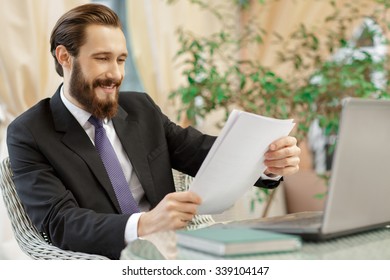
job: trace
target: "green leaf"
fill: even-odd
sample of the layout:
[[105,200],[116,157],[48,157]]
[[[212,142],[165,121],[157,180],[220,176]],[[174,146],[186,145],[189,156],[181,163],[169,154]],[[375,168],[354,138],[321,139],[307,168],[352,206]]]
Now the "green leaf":
[[240,81],[240,90],[243,90],[246,84],[246,76],[242,74],[239,75]]
[[270,82],[266,82],[262,84],[262,85],[264,89],[267,93],[274,93],[276,91],[277,87],[275,86],[276,85]]
[[254,82],[259,82],[260,79],[259,74],[257,71],[256,73],[254,73],[250,75],[250,79]]
[[217,102],[220,103],[224,100],[227,99],[227,95],[226,97],[225,92],[221,87],[217,87],[216,92],[217,98]]

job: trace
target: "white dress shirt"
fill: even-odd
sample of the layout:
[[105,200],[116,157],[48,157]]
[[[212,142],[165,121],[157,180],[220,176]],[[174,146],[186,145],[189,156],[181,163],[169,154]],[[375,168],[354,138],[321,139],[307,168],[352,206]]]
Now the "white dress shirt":
[[[111,143],[119,160],[133,196],[135,200],[138,204],[141,211],[140,213],[136,213],[131,215],[126,225],[124,238],[126,243],[128,243],[138,238],[137,230],[138,226],[138,221],[143,212],[150,210],[150,204],[145,198],[145,194],[140,182],[134,171],[131,163],[115,131],[112,121],[104,118],[103,122],[103,126],[106,131],[107,136]],[[63,85],[60,92],[62,101],[66,107],[79,123],[85,131],[93,144],[94,144],[95,128],[88,120],[92,114],[78,107],[69,101],[65,96],[63,92]]]

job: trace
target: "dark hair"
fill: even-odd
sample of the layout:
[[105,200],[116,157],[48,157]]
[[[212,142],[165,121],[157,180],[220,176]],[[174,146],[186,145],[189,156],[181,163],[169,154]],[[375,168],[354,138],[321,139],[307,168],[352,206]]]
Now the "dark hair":
[[52,31],[50,39],[50,51],[55,61],[55,67],[58,74],[63,78],[63,71],[62,67],[57,60],[55,50],[58,45],[63,45],[72,56],[77,57],[81,46],[85,43],[85,30],[88,25],[96,24],[99,25],[107,25],[122,28],[121,23],[116,13],[106,6],[99,4],[86,4],[77,7],[65,13],[57,22]]

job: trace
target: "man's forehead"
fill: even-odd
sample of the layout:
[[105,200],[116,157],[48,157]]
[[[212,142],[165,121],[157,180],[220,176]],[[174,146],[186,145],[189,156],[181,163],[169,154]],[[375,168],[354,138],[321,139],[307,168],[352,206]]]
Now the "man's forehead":
[[89,48],[90,52],[97,53],[118,53],[127,55],[126,39],[121,28],[117,27],[102,25],[88,25],[85,31],[85,41],[82,47]]

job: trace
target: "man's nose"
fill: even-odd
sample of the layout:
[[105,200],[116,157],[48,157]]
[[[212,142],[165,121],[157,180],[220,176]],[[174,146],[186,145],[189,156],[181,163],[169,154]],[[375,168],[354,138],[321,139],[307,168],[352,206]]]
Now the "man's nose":
[[124,75],[123,67],[116,62],[113,62],[110,66],[110,68],[108,72],[107,73],[107,77],[116,80],[122,80],[122,79]]

